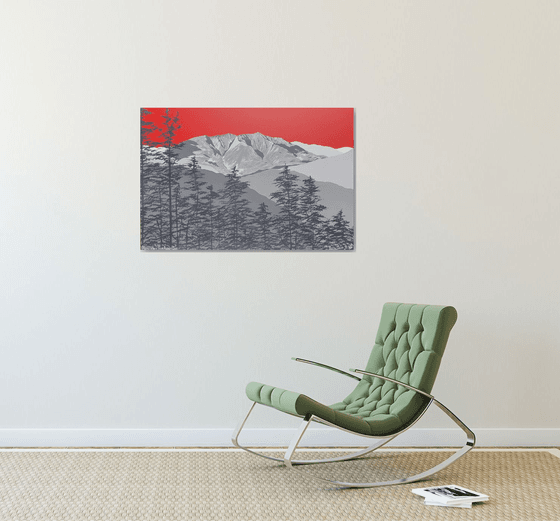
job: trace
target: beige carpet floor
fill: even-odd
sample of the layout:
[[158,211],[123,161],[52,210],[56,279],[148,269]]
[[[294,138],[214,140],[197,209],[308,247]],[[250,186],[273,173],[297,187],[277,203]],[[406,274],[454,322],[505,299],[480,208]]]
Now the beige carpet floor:
[[[243,521],[356,520],[495,520],[560,521],[560,458],[546,451],[473,451],[429,480],[419,483],[372,489],[334,489],[316,480],[308,480],[298,472],[242,452],[230,451],[122,451],[46,451],[0,452],[0,517],[2,521],[96,520],[141,521],[179,520],[184,521],[239,520]],[[305,467],[305,471],[341,479],[374,480],[400,476],[431,467],[450,454],[442,451],[382,451],[362,461],[330,465],[325,468]],[[424,506],[421,498],[410,492],[413,487],[456,484],[488,494],[491,500],[468,509]],[[306,453],[311,457],[332,457],[334,452]]]

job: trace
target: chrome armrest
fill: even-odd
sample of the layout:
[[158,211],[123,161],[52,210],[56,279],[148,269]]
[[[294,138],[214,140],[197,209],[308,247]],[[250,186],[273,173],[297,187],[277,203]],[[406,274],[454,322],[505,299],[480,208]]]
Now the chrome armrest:
[[330,370],[337,373],[342,374],[351,378],[361,381],[361,378],[355,375],[353,375],[345,371],[320,363],[300,358],[292,357],[293,361],[305,363],[323,368]]
[[[350,371],[382,379],[404,387],[427,397],[433,402],[453,420],[467,435],[466,452],[475,445],[476,437],[472,430],[467,427],[461,420],[444,405],[432,395],[410,385],[406,384],[394,379],[366,371],[355,369],[350,369]],[[463,453],[458,453],[457,458]]]
[[366,371],[351,368],[350,371],[353,372],[370,376],[379,378],[402,386],[406,388],[414,391],[427,397],[431,399],[436,399],[432,395],[410,385],[406,384],[394,379]]

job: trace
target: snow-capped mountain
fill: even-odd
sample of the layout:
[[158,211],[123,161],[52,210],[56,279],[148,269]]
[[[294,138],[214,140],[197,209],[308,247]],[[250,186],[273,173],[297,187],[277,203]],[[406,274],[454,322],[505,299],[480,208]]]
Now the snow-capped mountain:
[[353,150],[353,147],[348,147],[334,148],[326,146],[313,144],[308,144],[295,141],[291,144],[297,145],[311,153],[318,155],[322,155],[328,157],[339,155]]
[[270,137],[257,132],[253,134],[243,134],[239,135],[229,134],[214,136],[200,136],[187,140],[177,147],[179,163],[187,163],[194,154],[202,168],[227,175],[235,165],[242,176],[281,165],[294,166],[322,159],[324,156],[312,153],[298,145],[288,142],[282,138]]

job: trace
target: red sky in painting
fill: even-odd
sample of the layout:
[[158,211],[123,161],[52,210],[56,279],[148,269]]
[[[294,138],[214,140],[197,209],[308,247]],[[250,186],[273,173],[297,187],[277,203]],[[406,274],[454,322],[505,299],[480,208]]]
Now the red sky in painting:
[[[280,137],[290,142],[297,141],[309,144],[317,144],[337,148],[354,146],[353,126],[353,108],[169,108],[171,116],[178,112],[182,128],[177,133],[176,144],[201,135],[211,136],[229,133],[237,135],[259,132],[270,137]],[[159,126],[163,123],[162,116],[165,112],[166,108],[147,108],[152,114],[145,119]],[[151,139],[157,139],[156,135],[151,135]]]

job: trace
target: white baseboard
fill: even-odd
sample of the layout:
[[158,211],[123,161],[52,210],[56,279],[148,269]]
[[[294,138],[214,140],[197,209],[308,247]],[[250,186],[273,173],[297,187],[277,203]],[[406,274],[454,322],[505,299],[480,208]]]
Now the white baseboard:
[[[0,447],[230,447],[233,429],[0,429]],[[560,429],[545,428],[541,429],[504,428],[504,429],[483,428],[473,429],[477,438],[477,447],[560,447]],[[463,445],[465,438],[460,429],[433,429],[411,428],[388,445],[398,447],[439,447]],[[302,446],[315,447],[333,446],[338,447],[368,445],[368,438],[356,436],[341,431],[319,427],[313,428],[309,427],[302,441]],[[253,429],[244,429],[239,440],[242,445],[253,446],[287,446],[296,429]]]

